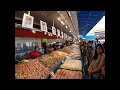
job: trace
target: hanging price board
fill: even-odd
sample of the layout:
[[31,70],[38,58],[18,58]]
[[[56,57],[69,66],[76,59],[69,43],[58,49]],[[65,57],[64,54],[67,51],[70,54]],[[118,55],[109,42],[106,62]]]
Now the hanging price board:
[[60,36],[60,30],[58,28],[57,31],[58,36]]
[[24,12],[22,23],[22,27],[24,27],[32,29],[33,27],[33,23],[34,17],[29,15],[25,13]]
[[56,29],[53,25],[52,27],[52,32],[55,36],[56,34]]
[[42,32],[43,31],[45,31],[46,34],[47,30],[47,23],[43,21],[40,20],[40,24]]

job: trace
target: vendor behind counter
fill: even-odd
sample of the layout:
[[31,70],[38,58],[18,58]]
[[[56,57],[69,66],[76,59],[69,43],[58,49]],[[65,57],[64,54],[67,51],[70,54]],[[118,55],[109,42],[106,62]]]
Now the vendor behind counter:
[[19,53],[15,55],[15,64],[16,64],[20,61],[27,59],[27,60],[30,59],[34,59],[40,57],[41,57],[41,55],[45,54],[43,53],[43,49],[41,47],[40,51],[38,46],[35,46],[34,50],[33,51],[29,51],[19,54]]
[[30,58],[33,59],[40,57],[41,57],[41,52],[39,51],[39,47],[37,46],[35,46],[35,50],[30,52],[29,55]]

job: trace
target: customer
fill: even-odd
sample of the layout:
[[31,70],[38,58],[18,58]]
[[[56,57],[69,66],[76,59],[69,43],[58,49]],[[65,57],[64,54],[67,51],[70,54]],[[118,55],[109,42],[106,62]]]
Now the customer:
[[54,49],[52,45],[49,46],[49,51],[50,53],[54,51]]
[[105,64],[105,60],[104,49],[101,44],[98,44],[96,47],[95,54],[92,60],[92,61],[89,66],[88,71],[91,76],[92,79],[100,79],[101,77],[101,70],[102,68]]
[[47,54],[46,49],[47,47],[46,42],[44,42],[42,43],[42,47],[44,50],[44,54]]
[[49,54],[50,52],[50,45],[46,46],[46,53]]
[[103,44],[104,52],[105,50],[105,41]]
[[84,65],[85,64],[87,63],[87,48],[86,43],[83,43],[81,46],[81,53]]
[[102,75],[101,79],[104,79],[105,77],[105,64],[101,69],[101,77]]
[[37,58],[41,56],[41,52],[39,51],[39,47],[37,46],[35,46],[35,50],[30,52],[29,55],[31,59],[33,59]]
[[50,53],[54,51],[54,48],[52,46],[50,49]]
[[64,47],[62,42],[60,48],[61,49]]
[[52,46],[54,49],[55,51],[56,49],[56,47],[54,43]]
[[88,52],[87,57],[88,55],[88,67],[89,65],[90,64],[92,59],[94,55],[94,50],[92,46],[88,46],[90,47],[87,47]]
[[92,47],[95,52],[95,44],[94,46],[93,41],[88,41],[88,47]]

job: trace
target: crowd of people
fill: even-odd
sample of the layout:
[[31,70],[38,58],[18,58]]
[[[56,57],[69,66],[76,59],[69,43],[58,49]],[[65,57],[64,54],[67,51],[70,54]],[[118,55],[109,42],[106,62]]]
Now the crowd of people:
[[82,59],[83,60],[83,64],[87,66],[87,71],[91,79],[100,79],[105,78],[105,41],[103,44],[97,43],[99,44],[94,44],[93,41],[88,41],[88,42],[87,44],[84,40],[84,42],[81,42],[81,48],[80,46]]
[[[81,56],[83,61],[83,65],[86,66],[87,66],[86,72],[88,72],[84,74],[87,75],[85,74],[89,74],[90,78],[93,79],[101,79],[105,78],[105,41],[103,44],[97,43],[92,42],[94,41],[87,41],[89,42],[82,41],[80,44]],[[34,59],[40,57],[44,54],[48,54],[56,50],[57,50],[61,49],[67,45],[70,45],[68,44],[63,43],[61,44],[57,42],[58,43],[50,44],[47,46],[43,47],[43,51],[44,51],[43,53],[41,52],[39,47],[37,46],[35,46],[34,50],[31,51],[26,53],[24,56],[17,56],[17,58],[21,59],[19,60],[28,59]]]

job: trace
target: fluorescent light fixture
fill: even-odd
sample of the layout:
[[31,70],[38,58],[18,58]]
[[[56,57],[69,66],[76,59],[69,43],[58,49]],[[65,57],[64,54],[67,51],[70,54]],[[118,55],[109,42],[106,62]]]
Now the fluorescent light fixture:
[[70,30],[69,32],[71,32]]

